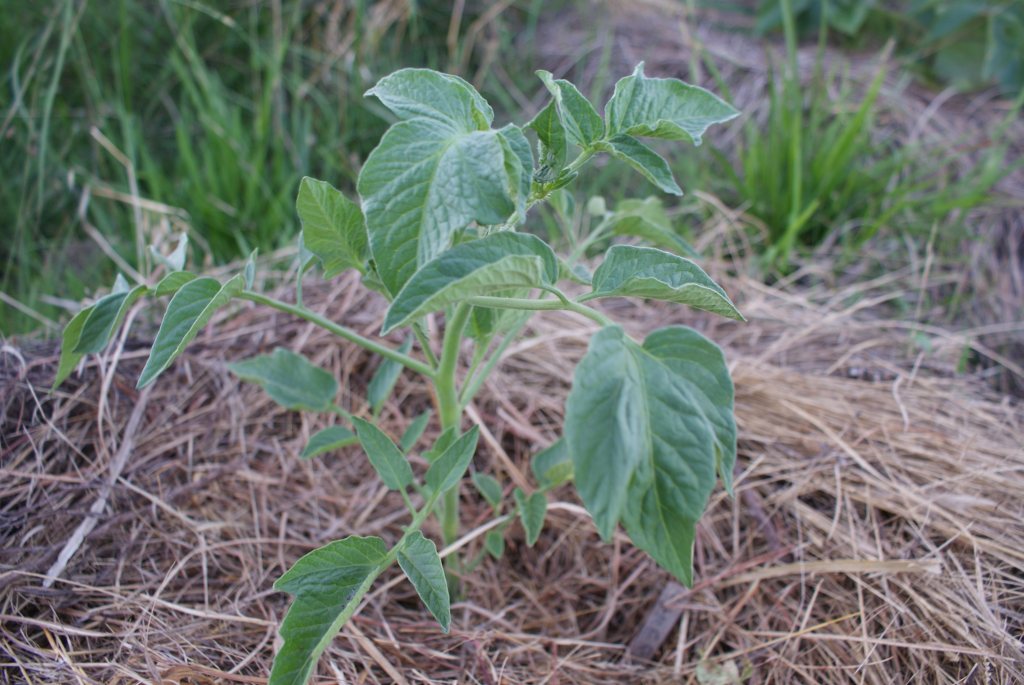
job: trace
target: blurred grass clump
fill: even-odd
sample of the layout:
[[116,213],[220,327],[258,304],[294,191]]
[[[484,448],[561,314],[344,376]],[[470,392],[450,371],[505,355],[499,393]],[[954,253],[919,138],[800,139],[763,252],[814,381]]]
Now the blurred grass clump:
[[[271,250],[291,240],[297,227],[292,205],[299,180],[307,173],[345,187],[354,182],[358,164],[382,133],[387,122],[362,94],[381,75],[402,66],[449,67],[453,44],[463,45],[460,27],[473,27],[474,9],[465,7],[451,37],[452,3],[426,0],[287,2],[280,0],[205,2],[198,0],[108,0],[91,3],[74,0],[6,3],[0,17],[0,65],[5,65],[0,101],[0,222],[5,228],[0,247],[0,330],[9,335],[38,327],[41,319],[61,317],[61,303],[50,294],[74,300],[113,280],[115,267],[142,269],[146,243],[171,244],[178,232],[187,231],[204,259],[220,262],[246,254],[252,249]],[[120,266],[108,259],[112,252],[123,258]]]

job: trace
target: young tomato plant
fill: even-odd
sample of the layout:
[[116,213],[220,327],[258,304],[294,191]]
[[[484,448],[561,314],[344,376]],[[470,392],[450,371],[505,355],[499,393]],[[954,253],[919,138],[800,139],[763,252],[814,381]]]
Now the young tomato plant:
[[[736,444],[732,382],[720,349],[692,328],[667,326],[638,341],[586,302],[610,296],[670,300],[742,321],[728,295],[695,263],[667,250],[623,244],[610,246],[593,275],[559,257],[541,238],[519,231],[531,207],[570,183],[590,157],[602,152],[625,162],[666,193],[681,194],[666,161],[638,138],[647,137],[699,143],[708,126],[734,118],[737,111],[711,93],[674,79],[647,78],[641,66],[618,82],[602,117],[572,83],[538,72],[553,99],[525,128],[537,135],[538,162],[521,126],[492,128],[493,109],[465,80],[425,69],[405,69],[387,76],[370,90],[397,118],[362,166],[354,202],[325,182],[304,178],[298,194],[302,269],[319,264],[326,279],[353,268],[390,302],[381,334],[408,327],[412,334],[400,348],[364,337],[302,306],[272,298],[252,290],[253,263],[225,282],[182,271],[183,249],[162,261],[172,271],[155,285],[121,286],[74,317],[65,330],[56,386],[69,375],[83,355],[103,349],[135,301],[146,294],[171,297],[138,384],[142,388],[164,372],[221,306],[244,299],[305,319],[384,358],[370,385],[364,419],[336,405],[337,380],[301,356],[286,349],[230,364],[233,374],[262,386],[275,401],[288,409],[336,413],[343,421],[314,435],[300,457],[307,458],[358,442],[386,486],[401,493],[412,518],[392,547],[379,537],[346,537],[303,556],[274,586],[295,598],[279,630],[283,640],[269,680],[275,685],[306,683],[324,649],[355,611],[376,578],[396,561],[444,632],[450,628],[449,586],[435,543],[420,532],[428,517],[437,516],[445,545],[459,536],[459,487],[477,447],[478,426],[463,432],[463,412],[531,312],[569,309],[600,324],[576,370],[566,405],[563,437],[533,458],[536,491],[515,490],[509,506],[524,526],[528,545],[536,542],[544,521],[547,491],[572,479],[602,538],[608,540],[620,522],[636,545],[682,582],[691,585],[694,530],[718,475],[730,491]],[[442,432],[422,456],[429,467],[418,477],[408,458],[430,417],[421,414],[397,443],[374,423],[403,366],[430,383]],[[637,204],[635,213],[607,225],[614,234],[631,233],[672,246],[647,204]],[[500,515],[504,488],[493,477],[477,473],[472,482]],[[445,324],[439,349],[432,348],[424,317],[443,312]],[[558,285],[564,279],[588,286],[582,296],[570,297]],[[492,531],[485,548],[497,557],[503,546],[501,533]],[[471,344],[474,351],[468,371],[460,374],[459,355]]]

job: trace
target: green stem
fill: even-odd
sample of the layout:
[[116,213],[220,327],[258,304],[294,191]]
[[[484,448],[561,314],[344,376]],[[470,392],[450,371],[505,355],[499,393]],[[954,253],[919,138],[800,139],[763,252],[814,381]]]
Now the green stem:
[[[456,374],[462,336],[472,310],[468,304],[460,303],[445,326],[440,362],[434,379],[442,432],[453,429],[458,433],[461,415],[461,407],[456,386]],[[459,532],[458,497],[458,487],[453,487],[445,494],[442,519],[442,538],[445,545],[451,544],[457,537]]]
[[430,366],[403,353],[364,337],[353,331],[329,320],[310,310],[250,291],[243,291],[238,298],[262,304],[299,317],[317,325],[322,328],[344,339],[354,343],[385,358],[390,359],[429,378],[434,378],[436,372]]
[[430,345],[429,337],[420,322],[414,322],[411,327],[426,357],[429,364],[436,369],[438,361]]
[[482,386],[486,379],[500,361],[502,356],[510,343],[515,339],[519,332],[530,318],[530,312],[524,312],[514,326],[507,333],[491,356],[477,373],[469,375],[460,395],[460,405],[463,409],[468,406]]
[[522,298],[510,298],[487,296],[476,296],[465,301],[475,306],[503,309],[514,309],[536,311],[565,310],[578,313],[598,323],[603,326],[612,325],[613,321],[598,311],[592,308],[571,300],[538,300]]

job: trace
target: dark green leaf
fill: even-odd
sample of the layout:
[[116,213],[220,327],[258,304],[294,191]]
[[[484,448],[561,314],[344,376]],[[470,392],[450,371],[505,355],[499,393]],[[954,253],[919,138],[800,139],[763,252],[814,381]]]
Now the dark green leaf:
[[76,314],[66,326],[63,332],[60,357],[57,372],[52,387],[53,391],[60,386],[72,372],[84,355],[74,351],[78,344],[79,339],[86,320],[92,312],[93,307],[91,306],[83,309]]
[[275,657],[268,685],[306,685],[319,657],[355,608],[356,597],[360,587],[371,582],[380,572],[388,551],[381,538],[352,536],[329,544],[305,555],[274,584],[274,588],[296,596],[279,629],[284,643]]
[[218,309],[244,290],[244,280],[239,274],[222,285],[213,278],[197,278],[182,285],[172,298],[159,328],[146,364],[140,376],[137,387],[141,389],[156,379],[190,343]]
[[485,537],[485,548],[490,555],[496,559],[501,559],[504,553],[505,548],[504,531],[500,529],[489,531]]
[[543,527],[547,506],[547,499],[543,492],[535,492],[527,498],[522,489],[516,488],[514,495],[516,501],[518,514],[522,523],[526,536],[527,547],[532,547],[538,539]]
[[228,369],[243,380],[255,383],[264,389],[275,402],[287,409],[321,412],[330,411],[339,388],[337,382],[331,374],[309,362],[306,358],[285,348],[276,348],[272,354],[256,356],[245,360],[228,364]]
[[424,537],[420,532],[416,530],[406,541],[398,553],[398,563],[428,609],[438,622],[445,633],[449,633],[451,620],[449,591],[443,567],[434,542]]
[[327,182],[305,177],[301,183],[296,202],[296,209],[301,222],[304,246],[321,260],[325,278],[331,278],[350,268],[363,271],[368,252],[368,240],[363,215],[358,205],[350,200]]
[[[367,400],[374,416],[378,416],[385,402],[390,395],[402,371],[402,365],[392,359],[383,359],[370,381],[367,391]],[[400,353],[407,354],[411,348],[412,337],[406,339],[399,349]]]
[[501,486],[496,479],[486,474],[480,472],[476,472],[471,475],[473,483],[484,498],[496,511],[500,508],[503,495],[503,491]]
[[711,125],[726,122],[737,116],[739,112],[715,95],[702,88],[687,84],[677,79],[645,77],[641,61],[632,75],[619,80],[606,107],[607,132],[609,136],[624,134],[636,136],[646,136],[676,140],[689,140],[699,146],[703,135]]
[[81,330],[80,336],[74,352],[79,354],[94,353],[99,352],[105,348],[113,335],[121,325],[130,307],[141,297],[147,293],[148,289],[145,285],[140,285],[127,291],[106,295],[90,308],[90,312]]
[[357,439],[354,433],[343,426],[336,425],[321,430],[313,435],[300,455],[300,459],[310,459],[325,453],[355,444]]
[[554,181],[565,166],[567,157],[567,139],[565,129],[558,114],[556,102],[552,99],[526,126],[536,132],[538,139],[539,166],[535,180],[541,183]]
[[388,310],[384,324],[384,333],[446,306],[478,295],[492,295],[511,288],[529,288],[554,284],[558,277],[558,261],[550,247],[537,237],[527,233],[499,232],[452,248],[419,270],[398,294]]
[[565,80],[555,80],[551,73],[543,70],[536,72],[553,96],[557,112],[570,142],[582,148],[587,148],[604,136],[604,123],[592,104],[585,98],[573,84]]
[[394,490],[402,490],[410,485],[413,481],[413,475],[410,465],[400,450],[386,434],[370,422],[357,418],[352,418],[360,442],[364,449],[372,465],[387,487]]
[[609,249],[603,262],[594,273],[592,293],[582,297],[581,301],[602,297],[629,296],[658,299],[687,305],[737,320],[744,320],[727,295],[701,268],[691,261],[660,249],[616,244]]
[[430,466],[425,476],[425,481],[433,492],[445,492],[458,484],[469,465],[475,452],[479,433],[479,426],[474,426],[459,438],[438,457]]
[[542,488],[550,489],[572,480],[573,476],[573,463],[564,438],[560,438],[547,448],[539,452],[532,458],[531,467],[535,477]]
[[422,413],[411,422],[403,434],[400,440],[400,447],[404,455],[408,454],[412,449],[423,434],[428,424],[431,417],[431,411],[427,410]]
[[675,180],[667,162],[653,150],[632,136],[620,134],[598,144],[598,148],[627,163],[661,190],[670,194],[679,195],[683,194]]

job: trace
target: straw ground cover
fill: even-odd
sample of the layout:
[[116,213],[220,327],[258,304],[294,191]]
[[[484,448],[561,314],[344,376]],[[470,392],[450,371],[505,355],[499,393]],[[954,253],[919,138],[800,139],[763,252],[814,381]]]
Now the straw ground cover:
[[[698,529],[695,588],[683,592],[624,536],[601,546],[591,521],[567,489],[556,494],[542,539],[529,550],[517,525],[508,530],[504,561],[484,560],[453,609],[452,633],[442,635],[400,574],[389,575],[325,654],[317,682],[710,682],[712,674],[749,673],[750,682],[985,682],[1023,679],[1024,518],[1024,410],[972,381],[953,377],[966,337],[928,328],[929,353],[909,345],[911,324],[878,317],[882,303],[920,288],[920,274],[907,271],[857,289],[796,293],[723,277],[751,321],[741,327],[667,307],[613,301],[606,307],[636,335],[669,323],[688,323],[723,342],[736,383],[740,441],[734,501],[718,492]],[[242,305],[220,316],[160,384],[137,394],[133,384],[147,352],[147,340],[123,338],[52,398],[45,395],[57,359],[53,348],[5,349],[0,600],[2,676],[7,682],[226,683],[264,682],[287,597],[270,589],[274,579],[305,552],[341,534],[399,535],[404,504],[374,478],[368,463],[352,448],[309,463],[295,457],[321,422],[281,410],[253,387],[238,387],[225,362],[286,343],[336,373],[349,399],[360,397],[377,361],[354,347],[337,347],[309,325]],[[555,437],[573,366],[584,352],[593,324],[572,314],[543,313],[506,356],[469,413],[486,426],[473,466],[523,486],[529,477],[528,455]],[[386,303],[348,278],[306,291],[308,305],[361,331],[379,330]],[[442,553],[482,551],[490,508],[471,488],[462,489],[468,532]],[[405,428],[396,418],[430,406],[426,388],[404,373],[381,421],[396,435]]]

